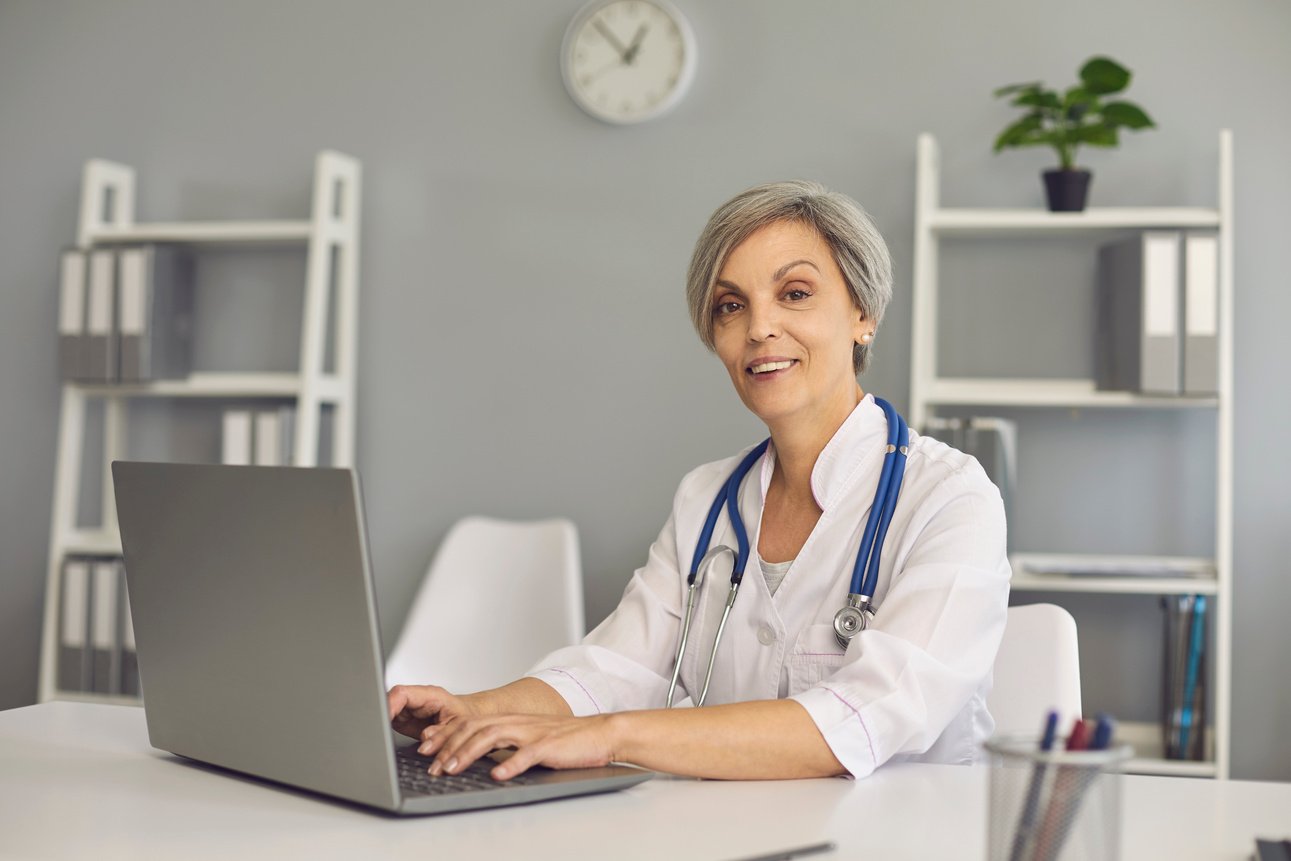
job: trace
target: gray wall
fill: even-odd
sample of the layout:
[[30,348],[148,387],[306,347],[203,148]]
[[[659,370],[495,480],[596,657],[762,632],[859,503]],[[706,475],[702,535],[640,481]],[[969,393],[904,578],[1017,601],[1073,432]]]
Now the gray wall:
[[[0,533],[0,709],[33,701],[57,420],[54,271],[57,249],[74,238],[80,165],[96,155],[139,168],[141,219],[298,217],[307,210],[310,159],[323,146],[352,153],[365,163],[359,441],[385,634],[391,642],[422,571],[449,523],[471,511],[518,518],[563,512],[581,528],[590,622],[607,613],[665,517],[676,480],[693,464],[728,454],[760,433],[689,330],[680,293],[692,240],[712,208],[738,189],[777,177],[810,176],[852,194],[872,211],[894,250],[899,288],[865,386],[906,406],[915,135],[931,130],[942,144],[947,205],[1040,205],[1037,173],[1051,158],[1040,151],[991,156],[988,144],[1013,113],[989,95],[996,85],[1036,78],[1066,85],[1086,56],[1105,51],[1136,70],[1131,95],[1156,117],[1162,130],[1129,137],[1119,151],[1081,157],[1095,171],[1094,204],[1215,204],[1216,130],[1231,126],[1236,138],[1237,409],[1234,775],[1291,779],[1291,749],[1278,741],[1291,718],[1290,633],[1278,608],[1291,604],[1288,456],[1279,432],[1291,423],[1282,346],[1291,309],[1284,274],[1287,219],[1291,6],[1260,0],[1215,4],[1090,0],[1079,7],[1027,1],[863,3],[682,0],[701,47],[695,88],[673,115],[639,128],[612,128],[583,116],[563,92],[556,59],[563,29],[580,2],[54,2],[0,2]],[[1024,459],[1032,505],[1014,521],[1017,541],[1078,546],[1103,534],[1127,549],[1208,552],[1211,432],[1195,419],[1137,415],[1128,423],[1067,414],[1032,417],[1047,441]],[[1091,322],[1081,302],[1035,303],[1010,254],[965,248],[961,280],[983,293],[961,297],[946,350],[958,366],[1060,374],[1086,363]],[[207,367],[282,366],[294,356],[299,264],[270,254],[240,257],[205,255],[199,300],[219,329],[200,353]],[[1110,670],[1086,700],[1131,714],[1151,709],[1157,618],[1150,601],[1119,604],[1077,602],[1089,660]],[[1099,516],[1091,539],[1048,504],[1056,481],[1070,510],[1100,511],[1126,466],[1145,487],[1140,522]],[[176,451],[212,450],[211,409],[149,407],[140,417],[163,422],[149,437]],[[1096,480],[1063,464],[1067,444],[1089,453],[1162,435],[1189,466],[1155,455],[1143,466],[1122,455]],[[1065,283],[1079,293],[1088,256],[1058,249]]]

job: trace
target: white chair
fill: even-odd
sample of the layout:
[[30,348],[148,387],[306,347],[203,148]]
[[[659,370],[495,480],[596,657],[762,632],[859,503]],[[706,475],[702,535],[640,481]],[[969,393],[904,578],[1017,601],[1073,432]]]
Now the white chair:
[[575,524],[565,519],[513,522],[470,516],[457,522],[446,535],[421,585],[386,667],[386,684],[436,684],[455,692],[472,692],[514,681],[551,650],[577,643],[585,632],[581,567]]
[[994,683],[986,703],[995,720],[997,734],[1034,734],[1040,732],[1045,714],[1050,710],[1058,710],[1062,729],[1082,714],[1077,633],[1075,621],[1067,610],[1052,604],[1010,606],[1002,642],[994,666]]

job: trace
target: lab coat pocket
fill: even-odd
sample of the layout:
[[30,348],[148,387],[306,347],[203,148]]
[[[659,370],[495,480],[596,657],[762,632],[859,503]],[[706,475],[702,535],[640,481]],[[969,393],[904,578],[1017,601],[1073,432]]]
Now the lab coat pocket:
[[828,677],[844,664],[846,657],[844,650],[838,643],[832,624],[817,624],[808,626],[801,631],[789,659],[789,696],[799,694]]

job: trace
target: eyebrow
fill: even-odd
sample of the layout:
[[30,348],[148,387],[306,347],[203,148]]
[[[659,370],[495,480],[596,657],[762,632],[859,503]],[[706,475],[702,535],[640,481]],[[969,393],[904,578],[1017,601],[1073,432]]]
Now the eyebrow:
[[[819,268],[811,260],[805,259],[800,259],[788,263],[779,268],[773,275],[771,281],[778,281],[796,266],[804,264],[808,265],[820,272]],[[743,295],[743,291],[738,286],[731,282],[719,279],[714,282],[714,287],[734,292]]]

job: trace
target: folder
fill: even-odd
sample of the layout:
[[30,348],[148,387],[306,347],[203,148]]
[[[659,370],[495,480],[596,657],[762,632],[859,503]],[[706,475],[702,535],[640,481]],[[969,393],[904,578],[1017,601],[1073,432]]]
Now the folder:
[[254,450],[254,464],[259,465],[273,466],[288,465],[292,462],[292,455],[294,428],[294,410],[289,407],[283,407],[277,410],[258,412],[255,417]]
[[252,413],[248,410],[227,410],[223,413],[222,424],[222,437],[221,441],[222,451],[221,462],[225,464],[240,465],[249,465],[252,461]]
[[1189,233],[1184,238],[1184,329],[1183,390],[1185,394],[1198,396],[1215,395],[1218,391],[1218,329],[1219,301],[1218,238],[1215,234]]
[[65,379],[74,380],[82,378],[84,360],[83,353],[85,330],[86,280],[86,254],[78,249],[67,249],[62,254],[60,262],[59,323],[59,344],[61,376]]
[[91,688],[95,693],[120,693],[120,664],[118,630],[120,573],[118,560],[98,560],[92,565],[91,616],[92,673]]
[[115,268],[116,260],[114,251],[98,248],[90,253],[87,303],[88,307],[84,358],[81,377],[86,381],[105,382],[114,382],[118,375],[117,348],[115,328],[116,298]]
[[121,634],[121,693],[130,696],[140,696],[141,690],[138,673],[138,663],[132,616],[128,595],[124,564],[120,565],[121,580],[122,621]]
[[193,324],[193,289],[191,256],[176,247],[150,245],[122,249],[119,254],[119,297],[120,379],[124,382],[184,378],[191,370],[191,352]]
[[88,690],[90,686],[90,655],[87,647],[89,628],[89,564],[85,559],[77,557],[67,557],[63,563],[61,575],[59,643],[56,686],[58,690],[76,692]]
[[1128,239],[1103,245],[1099,250],[1098,273],[1098,316],[1097,355],[1095,381],[1097,389],[1140,392],[1148,394],[1178,395],[1182,384],[1182,350],[1180,334],[1180,277],[1181,235],[1176,232],[1149,231]]

